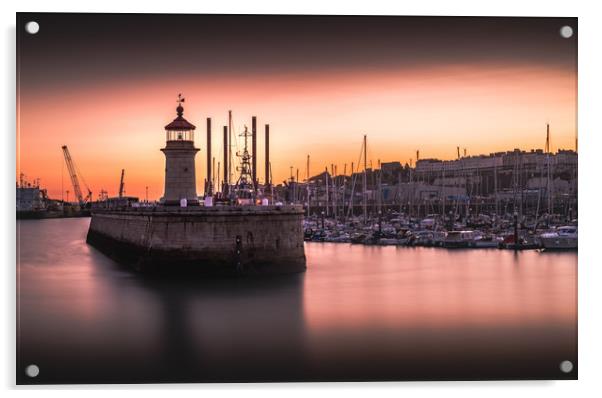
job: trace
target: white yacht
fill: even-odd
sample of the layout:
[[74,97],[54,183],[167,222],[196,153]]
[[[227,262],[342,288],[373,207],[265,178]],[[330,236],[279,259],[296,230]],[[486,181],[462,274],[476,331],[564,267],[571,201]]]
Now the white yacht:
[[545,250],[576,250],[578,246],[578,235],[576,226],[562,226],[553,231],[544,233],[540,235],[541,244]]
[[471,247],[471,244],[474,240],[475,235],[473,231],[467,230],[460,230],[458,231],[449,231],[446,237],[443,241],[443,247],[448,248],[466,248]]
[[474,237],[473,242],[471,242],[471,247],[482,248],[499,248],[500,244],[500,240],[496,236],[489,234],[484,234],[480,232],[476,231]]

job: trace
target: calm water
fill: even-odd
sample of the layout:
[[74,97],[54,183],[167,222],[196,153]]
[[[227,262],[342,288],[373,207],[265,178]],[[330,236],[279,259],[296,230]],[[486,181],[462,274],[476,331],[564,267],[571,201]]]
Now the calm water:
[[[203,280],[146,278],[124,269],[85,243],[89,219],[17,220],[19,234],[18,295],[18,383],[39,383],[318,380],[404,380],[506,378],[576,378],[576,369],[568,376],[559,371],[559,363],[567,359],[577,363],[577,254],[481,250],[477,251],[422,248],[372,247],[344,244],[306,243],[308,270],[304,274],[256,279],[248,278]],[[37,379],[28,379],[21,370],[33,362],[41,368]]]

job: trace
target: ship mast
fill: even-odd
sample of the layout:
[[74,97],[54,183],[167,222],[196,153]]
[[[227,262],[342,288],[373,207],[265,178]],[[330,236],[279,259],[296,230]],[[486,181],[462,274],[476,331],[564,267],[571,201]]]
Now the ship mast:
[[228,171],[226,181],[226,185],[229,186],[231,182],[232,178],[232,122],[232,112],[230,109],[228,112],[228,136],[227,159],[227,169]]

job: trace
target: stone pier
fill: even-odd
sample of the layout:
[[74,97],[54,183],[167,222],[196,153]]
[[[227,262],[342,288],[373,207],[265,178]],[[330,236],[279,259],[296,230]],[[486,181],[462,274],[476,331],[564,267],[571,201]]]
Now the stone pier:
[[175,271],[182,270],[213,274],[245,273],[283,273],[300,272],[306,269],[302,226],[303,212],[301,206],[227,206],[175,208],[162,206],[153,208],[132,208],[124,210],[94,210],[86,242],[113,258],[141,270]]

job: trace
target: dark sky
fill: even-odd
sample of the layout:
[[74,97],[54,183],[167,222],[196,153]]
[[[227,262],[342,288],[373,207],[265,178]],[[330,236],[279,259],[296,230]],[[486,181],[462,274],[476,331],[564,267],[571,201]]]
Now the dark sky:
[[[345,69],[427,67],[449,64],[482,63],[536,64],[574,69],[576,64],[577,41],[564,39],[559,35],[560,26],[571,25],[577,33],[577,18],[523,18],[319,16],[210,15],[105,14],[18,13],[17,17],[18,47],[22,88],[40,88],[152,77],[174,77],[178,74],[204,73],[237,74],[308,72]],[[40,32],[35,35],[24,34],[24,24],[31,19],[40,23]]]

